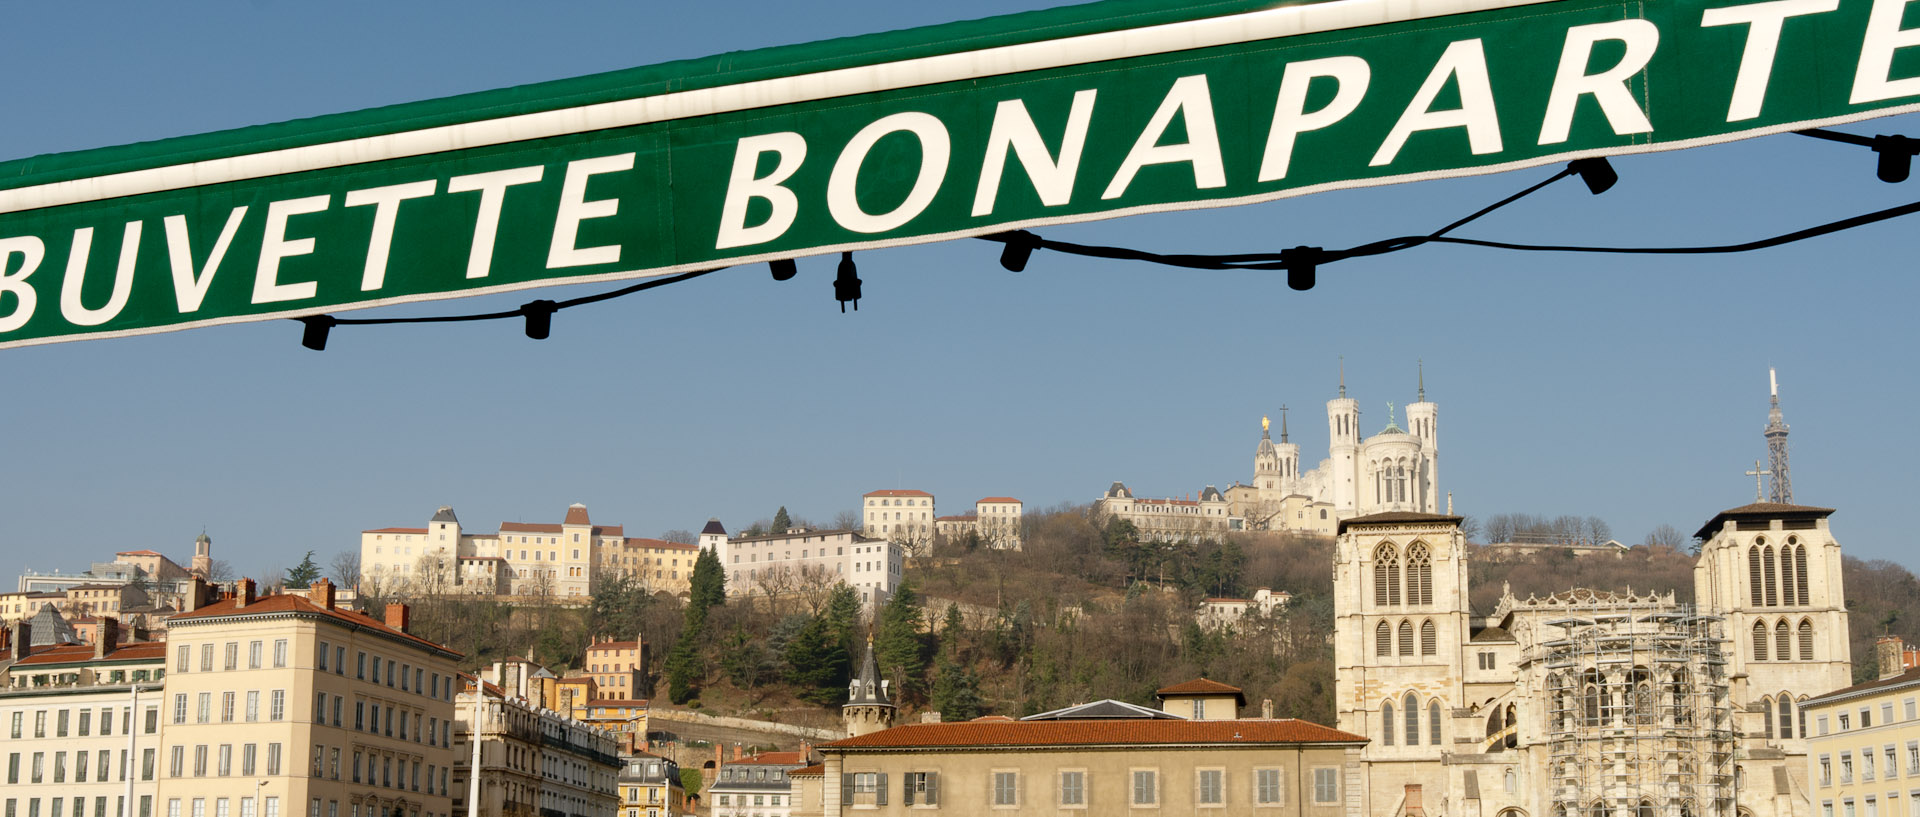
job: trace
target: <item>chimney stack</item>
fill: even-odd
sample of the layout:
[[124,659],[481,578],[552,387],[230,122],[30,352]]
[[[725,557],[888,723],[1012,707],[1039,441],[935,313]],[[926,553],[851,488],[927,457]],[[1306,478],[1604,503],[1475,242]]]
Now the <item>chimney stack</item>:
[[96,659],[104,658],[116,650],[119,642],[119,622],[116,617],[104,616],[99,618],[94,644],[95,648],[94,655]]
[[256,585],[253,579],[243,578],[238,581],[235,594],[236,609],[244,607],[254,602],[256,597]]
[[1879,671],[1879,678],[1884,679],[1899,675],[1904,671],[1903,661],[1904,641],[1898,636],[1886,635],[1876,640],[1875,648]]
[[209,591],[209,587],[201,576],[193,575],[184,600],[184,612],[190,612],[198,609],[206,603]]
[[309,586],[309,600],[325,609],[331,610],[335,608],[335,588],[329,580],[322,578],[313,581]]
[[28,620],[22,619],[16,623],[12,631],[12,643],[11,656],[15,661],[23,659],[29,655],[32,641],[31,624]]
[[1270,720],[1274,718],[1274,709],[1272,699],[1262,699],[1262,718]]
[[404,633],[409,631],[410,619],[410,607],[404,603],[395,602],[387,604],[385,612],[385,623],[390,627]]

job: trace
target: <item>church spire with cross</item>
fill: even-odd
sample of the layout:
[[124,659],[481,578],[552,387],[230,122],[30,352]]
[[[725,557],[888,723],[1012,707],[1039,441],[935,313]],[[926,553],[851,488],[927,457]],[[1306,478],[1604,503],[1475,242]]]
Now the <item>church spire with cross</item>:
[[1779,404],[1777,374],[1771,366],[1769,370],[1770,388],[1770,407],[1767,426],[1764,433],[1769,451],[1769,471],[1771,475],[1771,490],[1767,498],[1771,502],[1783,504],[1793,504],[1788,459],[1788,425],[1784,422]]

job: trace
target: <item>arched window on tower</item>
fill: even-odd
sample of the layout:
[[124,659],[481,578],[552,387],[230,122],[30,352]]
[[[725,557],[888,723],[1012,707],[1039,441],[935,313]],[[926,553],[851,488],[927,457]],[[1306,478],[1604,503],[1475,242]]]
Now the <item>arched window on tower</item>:
[[1437,638],[1436,633],[1437,629],[1433,621],[1431,619],[1423,621],[1420,630],[1420,650],[1422,656],[1433,656],[1437,654]]
[[1583,677],[1582,689],[1584,721],[1589,726],[1599,726],[1601,717],[1601,701],[1602,691],[1599,673],[1594,670],[1589,670]]
[[1771,545],[1766,545],[1762,551],[1762,567],[1764,574],[1764,606],[1777,606],[1778,600],[1776,584],[1775,561],[1774,551]]
[[1779,737],[1784,740],[1794,739],[1794,732],[1792,714],[1792,701],[1790,697],[1783,693],[1777,701],[1778,713],[1778,729]]
[[1394,746],[1395,724],[1395,710],[1391,701],[1383,702],[1381,713],[1382,731],[1382,746]]
[[1784,619],[1775,624],[1775,648],[1774,653],[1777,660],[1790,660],[1792,643],[1789,625]]
[[1782,606],[1793,606],[1796,602],[1796,579],[1791,547],[1783,546],[1779,552],[1779,569]]
[[1674,722],[1678,725],[1684,725],[1692,723],[1692,708],[1688,699],[1691,693],[1689,686],[1689,677],[1685,670],[1677,670],[1671,680],[1670,690],[1672,698],[1671,703],[1674,714]]
[[1419,705],[1415,694],[1409,690],[1404,697],[1403,705],[1405,720],[1405,733],[1406,745],[1411,746],[1418,745],[1420,741],[1419,722]]
[[1413,641],[1414,633],[1413,626],[1410,621],[1402,620],[1398,626],[1398,656],[1408,657],[1414,655],[1414,645]]
[[1430,702],[1428,708],[1429,730],[1429,745],[1442,746],[1442,731],[1441,706],[1437,699]]
[[1756,621],[1753,626],[1752,637],[1752,658],[1756,661],[1766,661],[1768,652],[1768,634],[1764,622]]
[[1505,723],[1506,735],[1503,741],[1505,748],[1517,748],[1517,709],[1515,704],[1509,703],[1505,708]]
[[1658,722],[1651,674],[1642,668],[1632,673],[1632,702],[1633,722],[1642,725],[1651,725]]
[[1636,812],[1636,817],[1654,817],[1654,807],[1651,801],[1643,798],[1639,803]]
[[1807,569],[1806,551],[1804,545],[1795,545],[1793,549],[1796,581],[1797,601],[1799,605],[1806,606],[1810,604],[1810,597],[1808,587],[1809,583]]
[[1374,566],[1375,606],[1399,605],[1400,601],[1400,575],[1397,550],[1390,544],[1383,544],[1375,551]]
[[1798,627],[1799,661],[1812,661],[1814,648],[1814,629],[1810,619],[1802,619]]
[[1381,657],[1392,656],[1392,635],[1390,623],[1381,620],[1377,625],[1375,630],[1376,648],[1376,656]]
[[1749,576],[1750,604],[1754,606],[1762,606],[1764,598],[1762,571],[1760,560],[1760,552],[1758,546],[1750,546],[1748,555],[1749,567]]
[[1408,548],[1406,584],[1407,600],[1408,605],[1432,605],[1432,562],[1429,550],[1424,544],[1416,543]]
[[1761,710],[1763,717],[1765,738],[1771,739],[1775,737],[1773,702],[1771,696],[1761,699]]

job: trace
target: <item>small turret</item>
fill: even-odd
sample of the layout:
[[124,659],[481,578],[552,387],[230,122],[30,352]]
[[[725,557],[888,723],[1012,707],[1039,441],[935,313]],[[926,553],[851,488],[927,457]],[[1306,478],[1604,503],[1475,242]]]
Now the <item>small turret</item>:
[[891,701],[888,681],[881,679],[871,634],[869,634],[865,656],[859,673],[849,685],[849,700],[843,707],[843,717],[850,738],[891,728],[898,710]]
[[190,571],[205,578],[210,577],[212,569],[211,546],[211,539],[204,531],[195,539],[195,554],[191,563]]

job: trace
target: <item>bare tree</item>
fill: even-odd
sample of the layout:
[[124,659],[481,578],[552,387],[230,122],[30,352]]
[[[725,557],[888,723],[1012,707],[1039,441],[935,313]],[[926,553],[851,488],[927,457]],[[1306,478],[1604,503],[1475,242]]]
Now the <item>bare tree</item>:
[[818,616],[839,580],[836,576],[822,565],[802,565],[796,575],[795,588],[796,595],[807,607],[809,616]]
[[770,567],[756,574],[752,581],[752,586],[766,597],[769,613],[775,616],[781,615],[780,604],[781,598],[799,589],[800,577],[789,567],[782,566],[778,568]]
[[841,510],[832,519],[832,529],[839,530],[861,531],[863,525],[863,519],[858,510]]
[[665,541],[683,544],[696,544],[698,540],[696,534],[688,530],[682,529],[672,529],[662,533],[659,538]]
[[1652,529],[1645,538],[1644,543],[1649,546],[1664,547],[1678,551],[1682,549],[1686,542],[1685,538],[1681,532],[1670,524],[1661,524]]
[[329,578],[338,586],[357,589],[361,581],[361,553],[357,547],[342,551],[335,555],[330,562]]
[[231,563],[226,560],[216,559],[210,561],[205,579],[210,582],[231,582],[235,577],[235,573]]
[[1607,522],[1597,516],[1588,516],[1585,521],[1585,529],[1589,542],[1596,545],[1603,543],[1613,538],[1610,526]]

